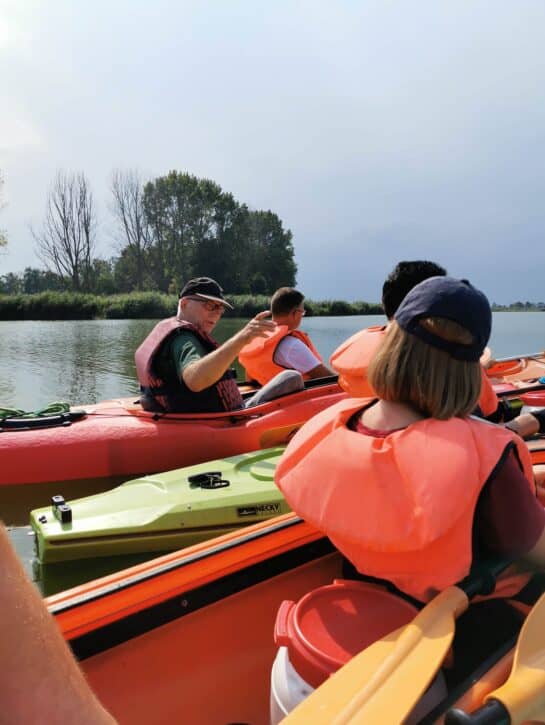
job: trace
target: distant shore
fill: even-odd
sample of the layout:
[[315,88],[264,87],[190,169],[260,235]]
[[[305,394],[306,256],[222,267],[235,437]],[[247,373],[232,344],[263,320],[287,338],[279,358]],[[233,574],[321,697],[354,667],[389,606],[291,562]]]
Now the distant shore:
[[[177,296],[155,292],[137,292],[105,296],[67,292],[44,292],[35,294],[0,295],[0,320],[107,319],[159,319],[172,316],[176,310]],[[381,303],[361,301],[349,302],[341,300],[328,300],[318,301],[305,299],[305,308],[307,316],[330,316],[381,315],[383,311]],[[268,309],[269,297],[265,295],[227,295],[236,309],[226,311],[226,317],[249,318],[263,310]],[[535,304],[518,302],[508,306],[496,305],[491,306],[494,311],[545,311],[544,303]]]

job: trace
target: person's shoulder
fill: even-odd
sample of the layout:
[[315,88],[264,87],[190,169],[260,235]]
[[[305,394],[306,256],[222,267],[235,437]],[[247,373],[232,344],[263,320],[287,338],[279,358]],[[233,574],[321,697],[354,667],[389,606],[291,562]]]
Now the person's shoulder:
[[173,337],[172,342],[172,349],[175,351],[180,351],[189,348],[194,348],[200,352],[203,348],[203,345],[195,331],[188,329],[180,328]]

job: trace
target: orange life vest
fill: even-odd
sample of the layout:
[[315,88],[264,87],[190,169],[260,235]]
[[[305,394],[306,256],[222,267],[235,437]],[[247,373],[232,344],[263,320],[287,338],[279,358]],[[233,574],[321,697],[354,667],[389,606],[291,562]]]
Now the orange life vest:
[[389,580],[401,590],[425,602],[438,591],[462,579],[468,574],[472,561],[472,531],[474,514],[480,492],[502,458],[514,446],[529,486],[535,491],[530,454],[522,440],[508,430],[478,419],[422,420],[382,438],[363,435],[349,429],[346,422],[373,399],[348,399],[321,412],[304,425],[289,444],[276,469],[275,480],[293,510],[326,534],[342,553],[364,574]]
[[[339,376],[339,384],[350,395],[354,397],[364,397],[373,396],[374,392],[367,378],[367,371],[373,358],[381,346],[386,332],[386,326],[373,326],[357,332],[337,348],[331,357],[330,364]],[[481,370],[481,391],[478,403],[482,416],[487,417],[495,413],[498,407],[498,398],[484,369]]]
[[[252,340],[239,352],[239,362],[245,368],[247,380],[256,380],[263,386],[276,375],[286,369],[274,362],[274,354],[279,343],[287,336],[292,336],[298,339],[307,346],[320,362],[323,360],[311,341],[309,336],[300,330],[291,330],[285,325],[281,325],[265,337],[259,337]],[[304,375],[304,379],[308,379],[308,375]]]
[[353,397],[367,397],[375,394],[367,379],[367,371],[373,357],[381,347],[386,329],[386,326],[373,326],[357,332],[340,345],[331,356],[330,363],[333,369],[338,373],[340,386]]

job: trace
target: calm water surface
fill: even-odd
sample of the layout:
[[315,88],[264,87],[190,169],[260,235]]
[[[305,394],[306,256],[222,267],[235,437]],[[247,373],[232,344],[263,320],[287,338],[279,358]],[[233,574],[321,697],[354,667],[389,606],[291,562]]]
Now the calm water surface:
[[[0,322],[0,405],[35,410],[57,400],[65,400],[73,404],[97,402],[104,399],[137,394],[133,354],[136,348],[157,320],[94,320],[89,321],[17,321]],[[495,313],[491,346],[497,357],[540,351],[545,347],[545,313]],[[342,341],[359,329],[375,324],[381,324],[385,318],[381,316],[305,318],[303,328],[309,333],[325,360]],[[224,340],[242,326],[243,320],[220,320],[216,336],[219,341]]]
[[[114,397],[137,395],[138,389],[135,376],[133,353],[157,320],[95,320],[91,321],[30,321],[0,322],[0,407],[15,407],[30,411],[38,409],[54,401],[63,400],[72,404],[89,403]],[[136,563],[137,558],[78,562],[69,566],[50,565],[47,570],[38,570],[33,559],[33,540],[25,526],[11,529],[12,539],[27,568],[38,582],[43,592],[48,594],[121,567]],[[513,313],[494,313],[491,346],[496,357],[537,352],[545,348],[545,313]],[[309,333],[325,360],[343,340],[364,327],[384,323],[383,316],[356,316],[352,317],[335,317],[305,318],[303,329]],[[221,320],[215,332],[220,343],[242,326],[244,320]]]

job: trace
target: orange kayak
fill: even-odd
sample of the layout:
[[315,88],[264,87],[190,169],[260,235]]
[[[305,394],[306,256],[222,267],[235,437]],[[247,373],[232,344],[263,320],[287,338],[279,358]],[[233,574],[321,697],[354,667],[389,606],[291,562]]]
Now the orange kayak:
[[[157,559],[48,598],[47,605],[77,657],[95,693],[120,724],[134,725],[177,721],[206,725],[213,723],[269,723],[271,667],[278,649],[273,636],[280,605],[285,601],[295,601],[342,576],[342,558],[329,541],[294,514],[288,514]],[[515,609],[515,628],[497,637],[494,645],[470,672],[456,668],[448,673],[448,696],[437,706],[436,721],[460,696],[464,705],[479,706],[485,696],[504,680],[511,664],[513,646],[525,613]]]
[[131,399],[118,399],[80,407],[84,415],[76,411],[46,427],[31,427],[36,421],[4,421],[0,426],[0,485],[39,484],[54,482],[113,480],[168,470],[198,463],[202,461],[284,444],[303,423],[318,412],[345,396],[334,379],[307,382],[305,389],[246,410],[213,414],[156,414],[143,411],[140,405]]

